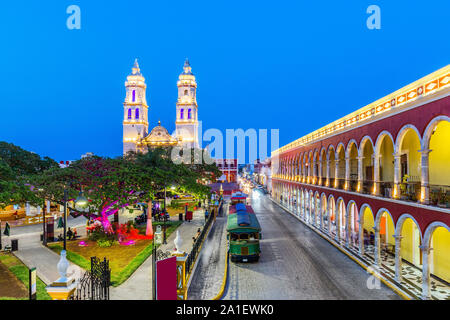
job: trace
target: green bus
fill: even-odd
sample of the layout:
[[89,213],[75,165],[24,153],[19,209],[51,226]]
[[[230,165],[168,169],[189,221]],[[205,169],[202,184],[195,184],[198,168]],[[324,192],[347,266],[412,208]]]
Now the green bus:
[[232,262],[257,262],[259,259],[261,251],[259,242],[261,238],[261,228],[257,218],[250,206],[246,206],[242,204],[238,204],[235,206],[231,206],[227,221],[227,235],[229,251]]

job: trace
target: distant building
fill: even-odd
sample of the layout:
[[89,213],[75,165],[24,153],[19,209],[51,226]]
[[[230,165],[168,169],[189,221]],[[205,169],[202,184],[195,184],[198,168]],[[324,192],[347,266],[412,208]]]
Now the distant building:
[[216,164],[219,169],[226,178],[227,183],[228,182],[237,182],[238,170],[238,160],[236,159],[216,159]]
[[81,156],[81,159],[84,159],[85,158],[94,156],[95,155],[91,152],[87,152],[87,153]]

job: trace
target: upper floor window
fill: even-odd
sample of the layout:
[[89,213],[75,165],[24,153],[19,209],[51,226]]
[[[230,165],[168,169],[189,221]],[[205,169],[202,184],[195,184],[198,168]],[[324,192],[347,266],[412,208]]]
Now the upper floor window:
[[192,115],[191,113],[191,109],[188,109],[188,119],[191,119]]
[[135,119],[139,119],[139,108],[137,108],[135,112]]
[[184,109],[180,109],[180,119],[183,119],[184,113]]
[[132,119],[132,110],[130,109],[128,109],[128,118],[129,120]]
[[132,92],[132,102],[135,102],[136,98],[136,93],[134,89]]
[[184,92],[184,95],[187,96],[188,95],[188,91],[187,88]]

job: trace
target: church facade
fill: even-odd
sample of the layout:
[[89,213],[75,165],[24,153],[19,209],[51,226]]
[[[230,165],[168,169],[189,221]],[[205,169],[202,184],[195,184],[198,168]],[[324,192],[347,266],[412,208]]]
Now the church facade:
[[126,93],[125,100],[123,104],[124,108],[123,133],[123,153],[125,154],[131,151],[139,152],[144,152],[149,148],[165,146],[178,146],[194,148],[199,148],[198,125],[198,108],[196,96],[197,83],[188,60],[186,59],[183,67],[183,71],[180,75],[177,83],[178,91],[178,97],[176,105],[176,112],[175,131],[174,135],[170,135],[166,129],[160,123],[149,132],[148,107],[146,99],[146,84],[144,76],[141,73],[137,59],[132,68],[132,72],[127,78],[125,83]]

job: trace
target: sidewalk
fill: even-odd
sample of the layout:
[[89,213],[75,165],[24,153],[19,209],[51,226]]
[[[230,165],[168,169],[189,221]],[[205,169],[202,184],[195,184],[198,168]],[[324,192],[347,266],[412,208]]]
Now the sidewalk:
[[[152,300],[152,256],[149,256],[145,262],[133,273],[129,279],[119,286],[110,288],[110,300]],[[184,221],[177,229],[182,240],[181,250],[189,253],[192,247],[192,239],[197,233],[198,228],[203,228],[204,223],[205,221],[203,208],[194,212],[192,221],[188,222]],[[173,252],[175,247],[173,242],[176,237],[177,231],[174,231],[167,239],[167,244],[159,246],[158,250]],[[177,220],[179,217],[171,217],[171,220]]]
[[[31,246],[25,249],[21,249],[18,251],[14,252],[15,256],[21,260],[28,268],[36,267],[37,275],[47,286],[61,277],[60,276],[57,270],[57,265],[61,257],[48,248],[40,244],[36,244],[35,246]],[[70,262],[69,261],[68,276],[74,276],[75,279],[79,279],[84,272],[82,268]]]

